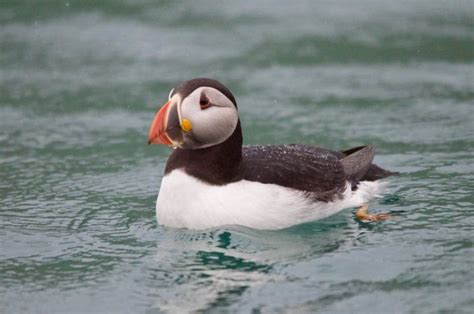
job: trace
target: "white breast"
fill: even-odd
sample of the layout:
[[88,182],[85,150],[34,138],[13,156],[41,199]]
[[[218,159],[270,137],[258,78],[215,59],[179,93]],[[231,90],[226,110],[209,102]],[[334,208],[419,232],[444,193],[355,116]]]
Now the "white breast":
[[163,177],[156,205],[157,220],[160,224],[173,227],[184,227],[194,229],[203,229],[225,225],[241,225],[257,229],[279,229],[306,222],[321,219],[334,214],[345,208],[349,208],[359,206],[381,193],[381,185],[377,182],[361,182],[357,191],[353,193],[348,182],[342,199],[327,203],[323,202],[315,202],[305,197],[303,192],[273,184],[265,184],[244,180],[221,186],[210,185],[191,176],[180,170],[175,170]]

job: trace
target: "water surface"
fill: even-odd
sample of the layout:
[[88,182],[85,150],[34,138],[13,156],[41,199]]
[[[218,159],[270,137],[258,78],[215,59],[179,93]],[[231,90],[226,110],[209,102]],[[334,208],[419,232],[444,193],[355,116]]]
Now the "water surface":
[[[474,62],[473,1],[321,1],[257,3],[236,0],[231,3],[164,1],[157,5],[152,1],[51,1],[2,1],[0,13],[0,313],[98,312],[109,313],[137,313],[205,311],[250,312],[400,313],[469,312],[474,306],[473,236]],[[145,145],[148,128],[155,112],[177,82],[198,76],[214,77],[228,85],[238,100],[246,144],[305,143],[339,149],[365,144],[376,145],[378,164],[403,173],[390,181],[388,195],[370,205],[375,212],[391,211],[397,218],[385,222],[365,224],[355,220],[351,209],[324,220],[277,231],[258,231],[234,226],[202,231],[164,228],[155,221],[154,206],[169,148]]]

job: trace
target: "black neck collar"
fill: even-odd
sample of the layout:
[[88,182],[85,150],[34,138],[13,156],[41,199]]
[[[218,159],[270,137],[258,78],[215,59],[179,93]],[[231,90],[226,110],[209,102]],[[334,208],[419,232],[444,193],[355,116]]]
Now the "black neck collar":
[[235,181],[237,179],[242,158],[242,134],[240,121],[238,121],[236,128],[231,136],[224,142],[218,145],[206,148],[193,150],[187,149],[177,149],[173,151],[167,162],[165,170],[165,175],[176,169],[182,169],[188,174],[193,176],[205,182],[216,185],[220,185]]

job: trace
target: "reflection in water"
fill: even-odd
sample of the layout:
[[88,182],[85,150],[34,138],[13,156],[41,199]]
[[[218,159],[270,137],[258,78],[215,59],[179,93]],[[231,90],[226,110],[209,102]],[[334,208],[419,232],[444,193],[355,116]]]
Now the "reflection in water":
[[[241,227],[201,231],[167,229],[160,240],[154,259],[159,272],[168,283],[165,287],[161,287],[153,293],[156,297],[156,307],[167,310],[176,310],[203,309],[223,306],[244,293],[250,287],[257,287],[270,282],[283,282],[296,279],[284,272],[285,265],[303,261],[353,247],[363,239],[364,230],[348,223],[350,213],[346,212],[320,222],[306,224],[279,231],[270,231],[254,230]],[[160,280],[160,275],[155,274],[148,285],[156,288],[156,280]]]

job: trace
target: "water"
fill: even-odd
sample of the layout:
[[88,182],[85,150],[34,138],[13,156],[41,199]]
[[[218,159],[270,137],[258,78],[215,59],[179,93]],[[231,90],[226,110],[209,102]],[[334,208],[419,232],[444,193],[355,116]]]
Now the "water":
[[[473,1],[347,1],[255,3],[235,0],[231,3],[164,1],[156,6],[153,1],[5,1],[0,7],[0,313],[102,312],[107,313],[138,313],[203,311],[256,312],[395,313],[470,312],[474,306],[473,193],[474,104]],[[257,231],[236,226],[203,231],[177,230],[157,225],[153,208],[169,148],[146,145],[148,127],[157,108],[164,103],[169,91],[178,81],[198,76],[216,77],[230,87],[238,99],[246,144],[299,142],[341,149],[368,143],[377,146],[377,164],[404,173],[390,181],[390,193],[370,206],[374,212],[392,211],[395,220],[367,224],[358,222],[350,209],[328,219],[279,231]]]

